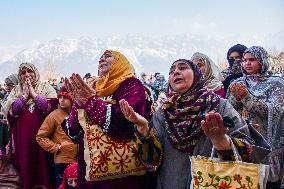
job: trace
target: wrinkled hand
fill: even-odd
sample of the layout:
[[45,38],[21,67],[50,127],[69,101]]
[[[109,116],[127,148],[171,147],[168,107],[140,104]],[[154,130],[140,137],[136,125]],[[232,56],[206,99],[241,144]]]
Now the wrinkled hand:
[[224,123],[222,118],[220,114],[218,113],[212,112],[210,112],[205,115],[205,120],[202,120],[201,123],[202,128],[205,134],[211,141],[214,146],[217,150],[226,150],[231,149],[230,142],[228,135],[225,133],[227,133],[229,129],[224,126]]
[[26,101],[28,99],[30,94],[29,87],[27,83],[28,82],[24,82],[22,85],[23,91],[23,96]]
[[79,105],[83,107],[88,100],[88,99],[96,94],[95,90],[88,85],[88,84],[84,82],[80,75],[76,74],[72,74],[72,75],[69,79],[65,79],[65,85],[68,92],[71,93],[72,96],[78,104]]
[[26,84],[28,87],[30,96],[34,99],[35,99],[35,98],[38,94],[35,92],[34,87],[33,87],[31,82],[29,78],[26,79]]
[[66,78],[65,77],[64,84],[65,86],[67,91],[71,94],[72,97],[75,101],[80,107],[84,107],[84,104],[82,102],[78,101],[78,93],[76,91],[75,86],[71,84],[72,82],[70,79]]
[[137,127],[137,131],[138,131],[140,135],[144,136],[148,136],[149,132],[148,121],[142,116],[135,112],[131,106],[130,106],[126,100],[123,99],[119,101],[120,107],[120,108],[126,119],[130,121],[136,125]]
[[249,93],[245,85],[241,83],[235,83],[231,85],[230,89],[231,93],[236,99],[236,100],[240,101],[241,100],[247,96],[248,96]]

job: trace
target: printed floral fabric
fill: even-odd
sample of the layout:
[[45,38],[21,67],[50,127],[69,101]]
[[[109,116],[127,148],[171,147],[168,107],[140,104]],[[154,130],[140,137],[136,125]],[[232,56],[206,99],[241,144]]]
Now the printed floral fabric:
[[268,166],[263,164],[256,164],[241,162],[223,162],[209,159],[201,156],[191,157],[192,169],[192,181],[191,185],[193,189],[204,189],[202,188],[211,189],[251,189],[264,188],[267,180],[268,174]]
[[[149,134],[150,135],[146,137],[142,137],[136,130],[135,137],[136,135],[136,142],[138,146],[138,152],[139,158],[147,169],[153,171],[157,170],[160,165],[161,165],[163,156],[163,150],[160,142],[156,135],[155,136],[153,128],[150,128]],[[238,151],[238,152],[240,156],[243,161],[250,162],[252,161],[251,156],[252,158],[252,145],[250,144],[246,141],[242,139],[236,138],[232,138],[232,141]],[[234,155],[232,150],[228,150],[224,151],[217,151],[219,157],[223,160],[230,161],[235,160]]]
[[131,175],[142,175],[146,173],[146,169],[140,161],[139,162],[137,148],[135,140],[114,140],[103,132],[101,127],[97,125],[90,125],[86,114],[83,109],[78,109],[78,116],[80,123],[85,131],[84,142],[84,157],[86,164],[86,179],[90,181],[97,181],[125,177]]

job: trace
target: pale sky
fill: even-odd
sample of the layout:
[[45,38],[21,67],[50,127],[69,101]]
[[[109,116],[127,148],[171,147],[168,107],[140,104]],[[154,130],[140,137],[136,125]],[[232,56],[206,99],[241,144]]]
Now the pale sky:
[[0,0],[0,46],[21,45],[30,43],[33,41],[42,41],[51,40],[55,38],[78,38],[83,36],[93,38],[113,35],[136,34],[156,35],[187,34],[201,34],[207,36],[221,36],[242,35],[248,38],[256,35],[260,36],[284,32],[284,0],[237,0],[233,1],[225,0],[135,0],[76,0]]

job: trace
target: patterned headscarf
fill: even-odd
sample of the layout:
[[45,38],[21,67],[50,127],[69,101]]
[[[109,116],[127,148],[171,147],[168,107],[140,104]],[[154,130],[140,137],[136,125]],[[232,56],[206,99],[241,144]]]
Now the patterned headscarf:
[[[268,54],[266,50],[263,47],[259,46],[253,46],[251,47],[246,50],[245,49],[244,56],[246,53],[250,53],[253,54],[258,61],[262,66],[260,74],[266,74],[268,70],[269,66],[268,58]],[[245,73],[244,69],[243,72]]]
[[[19,68],[18,74],[19,84],[12,90],[7,99],[7,100],[1,110],[6,117],[10,109],[13,102],[18,98],[23,95],[22,83],[25,82],[21,80],[20,75],[23,68],[27,68],[33,71],[34,72],[36,77],[32,84],[34,88],[36,93],[39,95],[44,96],[47,98],[56,98],[57,96],[56,92],[52,86],[50,84],[42,82],[39,80],[40,76],[38,71],[34,65],[30,63],[22,63]],[[26,103],[26,105],[33,105],[35,104],[34,100],[30,98]]]
[[[249,93],[249,98],[246,98],[241,101],[238,101],[238,105],[242,107],[247,110],[250,110],[249,115],[251,119],[267,120],[264,124],[262,129],[265,129],[266,134],[265,138],[271,146],[273,151],[269,156],[270,169],[269,180],[281,180],[280,175],[284,175],[284,127],[281,127],[281,123],[282,115],[284,118],[284,100],[283,96],[284,92],[284,81],[282,78],[275,76],[271,76],[267,73],[269,65],[268,60],[268,56],[267,52],[263,47],[257,46],[252,46],[245,51],[245,53],[252,53],[262,66],[261,72],[257,74],[247,75],[244,69],[244,76],[233,81],[231,85],[237,83],[241,83],[245,85]],[[229,99],[234,99],[230,93],[232,92],[229,89],[228,94]],[[256,109],[257,110],[265,113],[255,113]],[[251,104],[254,104],[253,108],[251,108]]]
[[203,75],[203,77],[206,82],[208,88],[214,91],[221,89],[223,86],[222,82],[224,79],[219,69],[215,63],[206,55],[198,52],[197,52],[192,55],[191,60],[197,59],[201,61],[205,66],[205,71]]
[[127,79],[135,76],[133,68],[125,56],[119,52],[111,50],[108,50],[104,53],[109,53],[110,52],[114,58],[114,60],[111,66],[110,70],[106,76],[102,76],[96,83],[96,94],[101,97],[104,97],[109,96],[114,93],[121,83]]
[[187,64],[193,69],[194,75],[193,83],[190,89],[186,92],[182,94],[176,93],[169,85],[168,99],[163,106],[165,118],[166,120],[165,129],[169,137],[171,143],[179,150],[191,154],[195,146],[199,140],[200,136],[203,132],[201,128],[201,120],[204,119],[205,113],[212,111],[217,111],[219,106],[220,101],[220,97],[214,93],[206,87],[205,82],[202,78],[201,72],[197,65],[193,64],[190,60],[181,59],[174,62],[173,64],[179,61],[181,61]]

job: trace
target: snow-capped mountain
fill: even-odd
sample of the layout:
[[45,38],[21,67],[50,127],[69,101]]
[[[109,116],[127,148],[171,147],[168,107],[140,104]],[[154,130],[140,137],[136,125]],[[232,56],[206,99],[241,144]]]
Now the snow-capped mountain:
[[78,73],[82,75],[89,72],[93,74],[97,74],[98,59],[105,49],[112,49],[122,52],[130,61],[138,74],[143,71],[149,73],[160,72],[166,75],[172,62],[180,58],[190,59],[191,55],[195,52],[201,52],[206,54],[214,60],[217,64],[225,62],[227,49],[231,46],[237,43],[241,43],[248,46],[255,45],[263,45],[266,49],[280,50],[284,50],[283,33],[281,32],[268,38],[259,38],[253,37],[249,39],[242,38],[238,36],[232,36],[231,38],[217,37],[208,37],[192,35],[183,35],[156,37],[150,36],[130,35],[91,39],[92,38],[82,37],[78,39],[56,39],[38,44],[34,47],[22,50],[10,59],[0,63],[0,82],[7,76],[12,73],[17,73],[19,64],[23,62],[30,62],[35,64],[40,71],[42,79],[47,79],[47,77],[53,77],[68,76],[74,73]]

